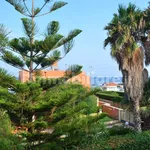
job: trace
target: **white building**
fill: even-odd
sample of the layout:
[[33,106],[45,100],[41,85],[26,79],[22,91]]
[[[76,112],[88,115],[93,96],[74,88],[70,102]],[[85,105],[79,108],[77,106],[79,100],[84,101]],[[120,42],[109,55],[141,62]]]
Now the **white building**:
[[102,85],[102,90],[107,91],[118,91],[123,92],[124,90],[123,91],[123,86],[121,84],[117,84],[112,82],[108,83],[106,83]]

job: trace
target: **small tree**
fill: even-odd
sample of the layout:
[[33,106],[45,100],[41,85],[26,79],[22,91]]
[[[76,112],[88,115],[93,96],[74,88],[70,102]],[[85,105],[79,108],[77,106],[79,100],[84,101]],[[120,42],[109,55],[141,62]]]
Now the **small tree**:
[[[91,95],[98,91],[91,91],[81,85],[62,82],[58,86],[52,84],[51,89],[49,81],[49,88],[45,87],[45,83],[43,86],[37,82],[21,83],[15,79],[11,77],[2,70],[1,70],[0,75],[4,79],[9,79],[6,85],[5,80],[1,81],[5,83],[4,85],[2,82],[2,86],[0,89],[0,106],[7,111],[13,124],[24,128],[26,127],[29,130],[22,133],[17,132],[28,140],[24,142],[29,144],[27,146],[33,149],[46,144],[49,144],[48,148],[50,149],[53,145],[61,146],[63,147],[67,146],[67,143],[63,142],[61,136],[66,136],[69,145],[70,141],[69,138],[73,138],[75,140],[72,136],[78,135],[78,133],[88,131],[90,125],[97,121],[101,118],[105,117],[105,115],[92,117],[88,116],[85,116],[85,114],[89,108],[86,101],[90,95]],[[8,84],[9,80],[11,83],[11,80],[16,81],[11,84]],[[9,91],[8,91],[6,87],[9,87]]]
[[[37,26],[35,22],[35,18],[38,17],[42,16],[57,10],[58,9],[66,5],[67,3],[61,1],[53,3],[49,11],[43,14],[41,14],[41,12],[46,5],[52,1],[50,0],[45,0],[45,1],[42,7],[40,9],[39,7],[35,8],[34,1],[35,0],[32,0],[32,11],[28,8],[26,4],[26,0],[5,0],[9,3],[20,13],[29,18],[23,18],[21,19],[26,37],[15,38],[10,41],[7,47],[4,47],[6,45],[3,45],[3,48],[0,52],[1,52],[1,60],[19,69],[29,72],[29,80],[32,81],[33,79],[33,74],[36,70],[40,70],[46,68],[50,66],[54,63],[65,57],[66,54],[72,49],[73,45],[73,38],[77,36],[82,31],[78,29],[74,30],[69,33],[67,37],[65,37],[62,35],[58,33],[59,29],[59,22],[55,21],[50,22],[47,27],[46,30],[45,34],[43,35],[43,39],[39,40],[34,39],[36,34],[37,36],[38,30]],[[60,47],[63,46],[64,48],[63,52],[57,49]],[[4,35],[2,34],[0,33],[0,35]]]
[[21,140],[16,136],[12,134],[13,129],[12,124],[9,117],[7,113],[8,112],[1,109],[0,110],[0,121],[1,119],[0,124],[0,149],[10,150],[13,146],[13,149],[22,150],[24,150],[24,148],[21,144]]

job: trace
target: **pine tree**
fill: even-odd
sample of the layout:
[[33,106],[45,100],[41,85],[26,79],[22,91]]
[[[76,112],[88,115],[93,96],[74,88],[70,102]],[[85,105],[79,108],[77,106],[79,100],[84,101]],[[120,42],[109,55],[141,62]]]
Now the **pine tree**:
[[13,129],[10,119],[7,113],[8,112],[1,109],[0,110],[0,121],[1,119],[0,124],[0,149],[2,150],[6,149],[4,150],[9,150],[13,148],[13,150],[15,149],[20,150],[24,150],[24,147],[22,146],[20,141],[19,138],[14,135],[11,134],[11,133]]
[[[29,72],[30,76],[30,80],[32,82],[22,83],[9,75],[6,71],[0,69],[0,79],[1,83],[0,92],[0,107],[6,110],[13,124],[17,127],[21,127],[21,131],[16,133],[24,139],[23,144],[28,149],[64,149],[70,142],[63,142],[63,138],[65,135],[64,141],[68,141],[71,137],[76,141],[74,137],[80,132],[84,133],[88,131],[89,126],[93,123],[104,117],[106,115],[92,117],[86,115],[88,107],[87,108],[86,98],[98,91],[92,91],[78,84],[65,83],[67,80],[73,76],[81,72],[81,66],[75,65],[67,69],[64,77],[56,79],[37,80],[33,81],[33,74],[37,71],[49,67],[54,63],[65,57],[66,54],[70,51],[73,46],[73,39],[82,31],[77,29],[70,32],[67,37],[58,34],[59,24],[56,20],[48,24],[46,32],[43,39],[39,40],[35,40],[35,35],[38,33],[37,26],[35,22],[35,18],[52,12],[68,4],[64,2],[55,2],[47,13],[40,14],[42,9],[52,0],[45,0],[44,5],[40,8],[34,8],[34,0],[32,0],[32,12],[26,5],[26,0],[7,0],[18,12],[30,18],[21,18],[25,32],[26,37],[16,38],[9,41],[7,48],[3,44],[1,50],[1,59],[5,62],[15,67]],[[56,49],[62,46],[64,47],[63,53]]]
[[[1,50],[1,60],[9,64],[10,65],[22,70],[29,72],[29,80],[32,81],[33,79],[33,74],[34,74],[36,70],[41,70],[48,67],[52,65],[56,62],[65,57],[68,52],[72,49],[73,45],[73,40],[77,35],[81,33],[81,30],[77,29],[74,30],[69,33],[67,37],[65,37],[62,35],[58,33],[60,27],[58,21],[54,21],[50,22],[47,26],[46,31],[42,39],[40,40],[36,40],[35,37],[38,33],[38,28],[35,22],[35,18],[38,17],[42,16],[57,10],[58,9],[66,5],[68,3],[59,1],[60,2],[54,2],[51,7],[49,11],[43,14],[41,13],[45,6],[49,3],[51,3],[51,0],[45,0],[43,6],[39,8],[39,7],[35,8],[35,4],[34,0],[32,0],[32,7],[31,12],[28,6],[27,8],[26,1],[27,0],[5,0],[9,3],[20,13],[29,18],[21,18],[24,30],[26,37],[15,38],[11,40],[7,46],[7,49],[4,44],[2,49]],[[62,51],[58,50],[62,45],[65,49]],[[0,35],[4,35],[2,34],[0,33]]]
[[[0,92],[0,106],[7,111],[13,124],[17,127],[17,126],[28,129],[27,131],[17,133],[22,136],[23,139],[27,139],[24,142],[28,148],[34,149],[40,147],[42,150],[45,145],[48,149],[52,149],[56,146],[59,150],[61,145],[61,147],[67,147],[70,142],[71,137],[75,142],[80,139],[75,139],[77,134],[79,137],[79,133],[86,133],[91,125],[99,120],[99,119],[104,117],[106,115],[102,115],[93,117],[84,115],[89,111],[87,109],[89,108],[86,102],[89,96],[98,91],[91,91],[79,84],[66,83],[64,79],[64,82],[56,86],[52,85],[51,89],[50,86],[45,92],[45,85],[43,86],[37,82],[32,82],[22,83],[14,78],[10,76],[3,69],[0,72],[1,79],[8,79],[7,83],[3,80],[2,81]],[[63,139],[68,142],[63,142],[62,140],[64,136],[67,138]],[[11,82],[11,84],[8,83]]]

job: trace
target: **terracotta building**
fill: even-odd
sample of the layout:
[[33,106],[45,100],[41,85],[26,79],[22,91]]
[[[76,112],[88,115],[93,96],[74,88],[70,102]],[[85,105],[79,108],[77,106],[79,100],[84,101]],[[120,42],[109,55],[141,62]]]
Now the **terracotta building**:
[[[65,73],[65,71],[56,69],[58,68],[57,64],[55,64],[53,65],[51,70],[44,70],[40,71],[40,76],[43,78],[56,78],[63,77]],[[88,87],[90,87],[90,77],[86,75],[86,73],[85,72],[81,72],[79,75],[75,76],[67,81],[70,82],[75,82],[80,83],[85,86]],[[19,78],[21,82],[25,82],[29,80],[29,73],[26,71],[20,71],[19,74]]]

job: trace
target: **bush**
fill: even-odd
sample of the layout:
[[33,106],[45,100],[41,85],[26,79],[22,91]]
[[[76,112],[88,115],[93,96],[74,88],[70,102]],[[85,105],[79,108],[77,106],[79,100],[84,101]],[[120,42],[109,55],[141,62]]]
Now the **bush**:
[[150,148],[150,136],[145,134],[141,134],[139,135],[135,135],[134,139],[133,137],[134,141],[130,143],[121,144],[116,150],[149,150]]
[[[96,94],[97,97],[108,100],[115,102],[121,102],[123,99],[123,95],[125,95],[120,92],[100,92]],[[121,93],[121,94],[120,95],[120,93]]]
[[133,130],[129,128],[125,128],[122,126],[113,126],[113,127],[109,129],[109,134],[110,136],[119,135],[125,135],[130,133],[134,133],[134,131]]
[[86,114],[98,113],[96,112],[98,111],[97,104],[97,100],[96,96],[92,95],[93,96],[88,96],[90,97],[86,98],[85,102],[87,105]]
[[43,144],[39,146],[37,147],[39,148],[34,148],[33,146],[32,150],[63,150],[63,148],[58,146],[56,143],[46,143],[48,144]]
[[11,122],[8,115],[7,115],[6,111],[4,111],[0,109],[0,150],[24,150],[24,148],[21,144],[21,140],[23,139],[17,137],[17,136],[12,134],[11,131],[12,133],[13,129],[11,125]]

